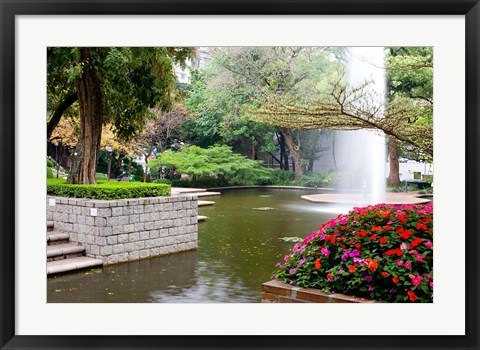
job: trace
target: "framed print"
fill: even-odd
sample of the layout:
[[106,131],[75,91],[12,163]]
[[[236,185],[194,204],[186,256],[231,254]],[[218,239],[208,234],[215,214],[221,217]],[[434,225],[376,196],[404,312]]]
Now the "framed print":
[[[1,1],[1,163],[0,181],[2,188],[0,248],[1,294],[0,349],[47,348],[105,348],[212,349],[254,348],[305,349],[416,348],[479,349],[478,316],[478,151],[480,6],[477,1],[340,1],[316,0],[305,2],[283,1],[116,1],[18,1]],[[230,289],[244,289],[246,284],[215,271],[192,287],[189,283],[203,272],[196,267],[198,256],[164,259],[161,266],[147,266],[125,262],[127,243],[134,249],[133,235],[118,243],[120,235],[92,237],[88,244],[99,243],[95,255],[110,241],[117,251],[104,254],[115,263],[102,273],[93,269],[67,279],[45,280],[45,248],[45,207],[72,204],[74,199],[61,204],[46,194],[43,170],[45,157],[58,151],[58,145],[51,141],[45,150],[45,115],[51,96],[46,87],[50,55],[70,55],[58,48],[75,48],[73,55],[83,56],[86,47],[98,48],[99,55],[81,61],[82,68],[100,58],[104,48],[145,48],[222,47],[231,49],[258,48],[326,47],[332,49],[325,57],[338,55],[342,48],[408,47],[432,49],[434,106],[426,96],[415,108],[429,109],[433,132],[430,157],[435,156],[435,294],[432,302],[408,304],[390,303],[306,303],[270,303],[232,297],[226,292],[222,295],[210,285],[225,284]],[[153,245],[162,228],[148,222],[147,204],[115,201],[115,213],[124,204],[144,219],[121,225],[141,226]],[[249,214],[264,218],[277,216],[275,205],[264,193],[257,193],[255,204],[247,204]],[[122,218],[103,219],[104,208],[90,203],[84,205],[92,225],[113,229]],[[103,145],[102,154],[107,181],[133,171],[112,163],[112,147]],[[178,299],[174,291],[182,282],[175,279],[179,265],[190,266],[182,296],[197,290],[196,296],[211,294],[204,298]],[[416,246],[431,248],[432,242],[420,240],[408,248],[418,262],[433,258]],[[112,93],[117,103],[107,107],[118,114],[126,113],[128,103]],[[50,158],[53,178],[61,172],[58,156]],[[407,285],[434,284],[412,274]],[[132,64],[125,86],[139,79]],[[307,260],[299,260],[287,270],[291,276]],[[175,169],[166,171],[161,165],[157,181],[162,179],[162,172],[172,171],[168,184],[173,182]],[[253,143],[245,147],[254,160],[258,152]],[[252,256],[263,247],[241,246]],[[176,79],[194,79],[184,70],[179,70]],[[251,219],[245,215],[229,225],[238,225]],[[423,175],[421,170],[411,170],[412,181]],[[430,221],[422,218],[416,230],[423,230]],[[326,257],[332,252],[322,245],[318,253]],[[145,158],[155,158],[159,149],[150,149]],[[131,270],[128,279],[120,280],[121,270]],[[250,267],[243,259],[244,269],[261,269],[254,262]],[[217,84],[225,83],[232,76],[226,75],[216,80]],[[274,244],[297,237],[275,237]],[[74,69],[64,73],[79,80]],[[146,251],[142,242],[136,261]],[[92,293],[84,298],[79,295],[91,287]],[[291,221],[307,220],[302,216],[295,214]],[[218,180],[219,176],[211,171],[209,181]],[[320,271],[321,265],[318,258],[312,268]],[[251,239],[245,228],[241,240]],[[63,228],[72,225],[67,214]],[[109,290],[109,283],[114,283],[121,289]],[[160,283],[162,278],[172,279],[167,285]],[[156,273],[141,276],[148,268]],[[411,292],[410,302],[420,297]],[[374,225],[374,230],[390,230],[383,227]],[[292,167],[299,169],[292,154]],[[85,276],[94,282],[87,287]],[[168,292],[152,293],[162,287]],[[265,66],[274,60],[268,55]],[[281,157],[274,153],[268,161]],[[213,265],[202,265],[204,269],[213,269]],[[133,87],[128,94],[135,95],[137,91]],[[145,166],[141,176],[148,177]],[[378,267],[367,264],[372,272]],[[93,295],[101,290],[101,299]],[[137,299],[128,297],[144,293]],[[398,254],[393,247],[389,254]],[[403,260],[394,263],[403,267]],[[409,235],[398,231],[402,238]]]

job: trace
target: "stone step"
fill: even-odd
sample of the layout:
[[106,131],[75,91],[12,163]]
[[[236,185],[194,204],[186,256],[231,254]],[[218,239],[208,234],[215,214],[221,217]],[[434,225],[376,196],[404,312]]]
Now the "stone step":
[[221,195],[221,193],[222,192],[201,192],[197,193],[194,193],[192,194],[198,197],[216,196]]
[[197,217],[198,221],[198,222],[202,222],[207,220],[207,216],[202,216],[200,215]]
[[208,201],[198,200],[198,205],[199,207],[204,206],[210,206],[216,203],[213,201]]
[[189,195],[194,194],[196,194],[207,191],[205,190],[207,189],[197,188],[186,188],[172,187],[171,189],[171,193],[172,195],[189,194]]
[[49,231],[46,236],[48,246],[49,245],[57,245],[67,243],[69,242],[70,235],[67,233],[59,231],[53,230],[54,231]]
[[74,257],[79,257],[84,255],[85,251],[85,247],[79,245],[75,243],[65,243],[61,244],[47,246],[47,261],[66,259]]
[[55,261],[47,262],[47,274],[53,274],[66,272],[83,269],[103,266],[103,262],[101,260],[87,257],[78,257],[76,258],[72,258],[60,260]]
[[52,231],[54,228],[54,222],[52,221],[47,221],[47,231]]

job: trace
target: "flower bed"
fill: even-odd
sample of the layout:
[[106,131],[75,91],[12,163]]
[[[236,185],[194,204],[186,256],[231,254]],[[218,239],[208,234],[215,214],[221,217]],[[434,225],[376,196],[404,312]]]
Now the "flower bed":
[[292,252],[284,257],[284,261],[277,263],[273,274],[273,278],[294,286],[305,288],[316,288],[327,294],[340,293],[385,302],[433,302],[433,206],[429,203],[425,205],[392,205],[382,204],[360,208],[355,208],[346,215],[342,215],[324,224],[316,231],[294,246]]

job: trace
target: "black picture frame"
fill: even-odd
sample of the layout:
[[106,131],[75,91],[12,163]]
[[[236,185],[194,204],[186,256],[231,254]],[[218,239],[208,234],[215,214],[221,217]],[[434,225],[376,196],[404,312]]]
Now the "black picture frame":
[[[245,349],[403,349],[479,349],[479,268],[478,257],[479,245],[478,234],[479,130],[478,126],[480,93],[479,84],[480,5],[478,0],[358,0],[283,0],[278,1],[260,0],[237,0],[233,1],[217,0],[101,0],[93,1],[84,0],[72,1],[49,0],[0,0],[1,32],[0,80],[1,84],[0,147],[0,184],[1,188],[0,227],[0,349],[107,349]],[[15,164],[15,15],[148,15],[152,14],[219,15],[285,15],[289,14],[360,15],[464,15],[466,22],[466,181],[467,186],[465,211],[466,233],[465,261],[466,281],[466,336],[128,336],[37,336],[15,335],[15,328],[15,168],[8,165]]]

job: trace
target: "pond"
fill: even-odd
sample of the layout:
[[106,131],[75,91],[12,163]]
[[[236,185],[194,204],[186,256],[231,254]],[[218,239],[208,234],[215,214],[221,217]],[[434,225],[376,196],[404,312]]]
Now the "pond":
[[338,213],[324,211],[325,205],[317,204],[304,201],[300,197],[311,192],[300,190],[243,189],[222,191],[222,195],[205,198],[216,202],[213,206],[199,208],[199,215],[204,215],[208,217],[207,221],[199,223],[199,233],[198,250],[109,266],[102,268],[48,277],[47,294],[48,302],[73,303],[89,302],[100,303],[114,302],[165,303],[260,303],[261,284],[270,279],[275,264],[293,247],[294,243],[281,240],[285,237],[304,237],[320,227],[322,223],[336,216]]

